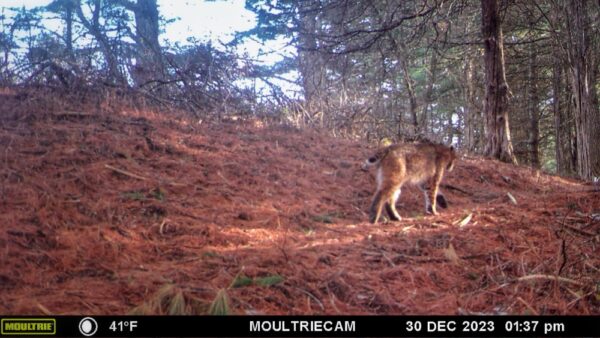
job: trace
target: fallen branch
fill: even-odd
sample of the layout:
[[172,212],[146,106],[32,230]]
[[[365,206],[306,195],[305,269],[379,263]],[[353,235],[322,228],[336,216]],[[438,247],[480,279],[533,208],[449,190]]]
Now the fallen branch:
[[142,176],[126,171],[112,166],[107,164],[105,164],[105,167],[116,172],[133,178],[141,180],[148,180],[148,179]]
[[93,116],[93,114],[88,112],[67,111],[66,111],[62,112],[56,112],[52,114],[53,116],[58,118],[61,117],[76,117],[81,118]]
[[579,286],[583,286],[584,284],[575,280],[563,277],[557,276],[538,274],[533,274],[535,275],[531,275],[520,277],[516,280],[518,281],[522,281],[540,279],[551,280],[574,284]]
[[593,237],[598,235],[598,234],[586,231],[586,230],[581,229],[568,225],[565,224],[564,227],[568,229],[581,235],[584,235]]
[[455,190],[467,195],[471,195],[473,194],[469,192],[455,186],[448,184],[441,184],[442,187],[451,190]]
[[[448,261],[448,258],[444,257],[435,257],[425,258],[417,256],[413,256],[404,254],[399,254],[392,257],[388,257],[381,252],[364,251],[363,254],[370,256],[379,258],[381,256],[394,266],[404,261],[410,261],[414,263],[443,263]],[[487,253],[475,254],[471,255],[459,256],[458,258],[461,260],[466,260],[484,258],[489,256],[495,254],[502,252],[502,250],[497,250]]]
[[460,257],[460,259],[464,260],[480,258],[483,258],[503,252],[503,250],[495,250],[487,253],[486,253],[467,255]]

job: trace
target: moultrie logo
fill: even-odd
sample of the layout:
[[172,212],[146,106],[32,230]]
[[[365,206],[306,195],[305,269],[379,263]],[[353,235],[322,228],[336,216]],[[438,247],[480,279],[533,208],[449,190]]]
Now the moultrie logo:
[[0,331],[3,336],[17,336],[46,335],[48,336],[56,334],[56,320],[52,318],[3,318],[1,321],[1,326]]

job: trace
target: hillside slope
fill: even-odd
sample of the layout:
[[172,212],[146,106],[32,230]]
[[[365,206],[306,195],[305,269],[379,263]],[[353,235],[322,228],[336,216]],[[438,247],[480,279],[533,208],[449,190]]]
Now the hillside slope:
[[401,222],[370,225],[366,213],[374,187],[373,173],[361,172],[360,163],[375,150],[372,146],[282,126],[265,126],[256,121],[213,124],[161,114],[131,110],[112,112],[64,109],[65,105],[41,105],[6,95],[0,110],[0,314],[124,314],[160,296],[160,290],[177,290],[187,302],[190,313],[204,312],[220,290],[225,288],[233,314],[431,314],[490,313],[581,314],[600,313],[600,255],[600,194],[593,186],[537,173],[530,169],[477,158],[463,157],[444,181],[450,206],[437,216],[423,215],[422,194],[413,188],[404,189],[397,209],[404,218]]

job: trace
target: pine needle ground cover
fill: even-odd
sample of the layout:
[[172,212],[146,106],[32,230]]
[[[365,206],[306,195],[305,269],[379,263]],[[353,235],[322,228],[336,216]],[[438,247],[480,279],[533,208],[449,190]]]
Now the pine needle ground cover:
[[50,96],[3,93],[0,105],[0,313],[22,314],[412,314],[600,314],[600,194],[595,186],[489,160],[464,155],[441,185],[450,205],[437,216],[424,215],[422,195],[417,189],[404,188],[398,207],[403,221],[370,225],[366,213],[374,188],[374,174],[360,171],[360,164],[377,148],[373,144],[330,137],[326,132],[308,131],[251,120],[212,123],[161,111],[129,108],[111,103],[80,105]]

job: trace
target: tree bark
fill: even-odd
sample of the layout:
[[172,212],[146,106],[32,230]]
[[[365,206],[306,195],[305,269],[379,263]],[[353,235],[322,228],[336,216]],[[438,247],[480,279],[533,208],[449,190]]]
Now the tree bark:
[[564,81],[562,59],[556,55],[554,56],[553,79],[553,101],[552,106],[554,118],[555,147],[556,169],[558,174],[568,176],[572,176],[575,172],[575,167],[576,161],[574,161],[575,150],[572,146],[572,128],[571,110],[569,100],[562,100],[567,90],[563,84]]
[[473,67],[473,58],[468,58],[465,63],[464,74],[465,85],[464,86],[464,97],[465,105],[464,110],[465,130],[466,146],[469,151],[474,151],[476,148],[476,108],[474,101]]
[[136,37],[137,61],[134,73],[136,85],[140,87],[150,82],[164,79],[164,64],[159,39],[159,14],[157,4],[157,0],[138,0],[136,4],[131,7],[135,15],[136,29]]
[[[403,79],[405,88],[409,98],[409,110],[412,126],[412,137],[416,136],[419,132],[419,123],[417,113],[417,100],[414,88],[413,80],[410,75],[410,72],[408,63],[409,63],[405,46],[394,37],[390,34],[390,40],[395,51],[397,59],[403,74]],[[407,135],[398,135],[402,139]]]
[[[417,113],[417,100],[413,84],[413,80],[410,75],[410,71],[408,65],[408,59],[405,46],[400,42],[390,33],[388,33],[392,47],[395,52],[398,63],[402,71],[403,76],[404,86],[409,98],[409,111],[412,127],[412,133],[411,137],[415,137],[419,132],[419,123]],[[404,139],[407,137],[403,133],[401,126],[399,126],[399,133],[398,135],[399,139]],[[402,122],[402,111],[399,111],[398,116],[399,114],[398,120]]]
[[88,31],[98,42],[106,63],[107,65],[108,77],[107,75],[108,82],[113,83],[122,84],[126,83],[123,75],[119,68],[117,58],[113,52],[107,36],[101,31],[100,22],[101,0],[94,0],[94,6],[92,12],[92,16],[91,20],[86,19],[81,6],[81,0],[77,0],[75,7],[76,13],[82,24]]
[[540,119],[538,106],[539,102],[539,97],[537,84],[538,80],[537,71],[537,48],[533,43],[530,48],[528,61],[527,84],[527,98],[528,102],[527,106],[529,122],[528,134],[529,152],[529,162],[533,167],[538,169],[540,168],[539,145],[539,119]]
[[64,19],[65,23],[65,39],[68,56],[71,62],[75,62],[75,58],[73,46],[73,7],[73,2],[68,0],[65,4],[65,11],[64,15],[65,15]]
[[318,94],[323,90],[324,80],[323,68],[321,56],[317,49],[318,45],[315,37],[318,29],[317,16],[317,11],[313,9],[319,4],[317,0],[311,0],[298,3],[299,19],[299,66],[304,94],[306,107],[311,115],[318,113],[321,109],[321,96]]
[[577,137],[577,173],[580,178],[587,180],[600,176],[600,114],[596,90],[597,68],[595,63],[597,55],[597,44],[593,34],[598,34],[598,30],[593,27],[589,12],[591,10],[589,0],[570,0],[569,5],[569,12],[567,16],[567,50],[571,85],[575,106],[575,125]]
[[486,125],[485,132],[487,140],[485,154],[490,157],[498,159],[502,161],[516,164],[517,162],[513,152],[513,148],[510,135],[508,112],[509,89],[506,80],[504,62],[503,41],[502,31],[500,26],[498,4],[498,0],[481,0],[482,10],[482,30],[484,42],[485,77],[486,89],[484,105],[484,113],[486,121]]
[[423,105],[421,117],[420,130],[423,133],[427,135],[428,131],[429,113],[428,112],[432,99],[433,91],[433,87],[436,81],[437,71],[437,50],[434,49],[430,52],[432,53],[428,73],[428,83],[423,95]]
[[419,125],[417,115],[417,102],[412,79],[409,72],[408,65],[408,61],[401,56],[400,61],[402,67],[403,73],[403,77],[406,89],[409,96],[409,110],[412,121],[413,129],[413,136],[417,134],[419,129]]
[[449,109],[447,117],[448,118],[447,123],[446,130],[447,140],[447,144],[453,144],[455,128],[454,129],[453,116],[455,111]]

